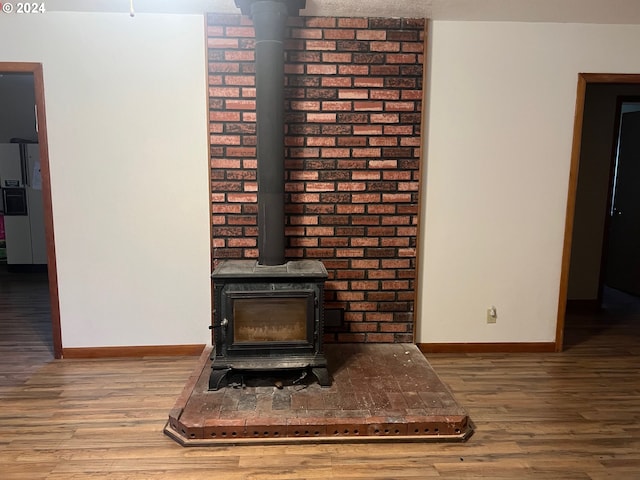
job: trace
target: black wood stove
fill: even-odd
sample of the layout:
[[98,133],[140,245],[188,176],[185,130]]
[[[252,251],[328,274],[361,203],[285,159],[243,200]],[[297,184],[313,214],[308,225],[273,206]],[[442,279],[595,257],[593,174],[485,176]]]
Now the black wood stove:
[[290,262],[277,266],[261,266],[256,261],[225,260],[213,272],[215,310],[214,321],[215,353],[209,385],[209,390],[216,390],[225,384],[226,376],[233,371],[269,372],[276,370],[311,370],[321,386],[327,386],[331,383],[322,349],[324,283],[327,277],[326,269],[321,262],[312,260]]
[[214,288],[214,348],[209,390],[216,390],[227,384],[228,375],[232,372],[266,372],[288,370],[311,370],[321,386],[329,386],[331,382],[322,348],[324,283],[327,277],[327,271],[321,262],[316,260],[285,261],[284,209],[284,60],[283,41],[287,16],[296,15],[305,5],[305,0],[235,0],[244,14],[252,18],[255,30],[256,95],[258,210],[258,260],[223,260],[212,273]]

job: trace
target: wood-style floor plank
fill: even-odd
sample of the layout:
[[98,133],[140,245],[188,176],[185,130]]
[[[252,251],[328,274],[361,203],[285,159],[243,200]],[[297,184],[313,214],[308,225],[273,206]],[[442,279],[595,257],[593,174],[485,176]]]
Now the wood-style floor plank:
[[599,314],[573,314],[568,318],[567,347],[565,353],[515,354],[429,354],[429,361],[468,411],[476,430],[467,443],[351,443],[308,445],[248,445],[228,447],[183,448],[162,433],[168,414],[196,365],[198,357],[154,357],[131,359],[53,360],[46,277],[11,275],[0,272],[0,479],[69,480],[78,479],[132,480],[163,479],[412,479],[431,478],[640,479],[640,309],[631,313],[612,309]]

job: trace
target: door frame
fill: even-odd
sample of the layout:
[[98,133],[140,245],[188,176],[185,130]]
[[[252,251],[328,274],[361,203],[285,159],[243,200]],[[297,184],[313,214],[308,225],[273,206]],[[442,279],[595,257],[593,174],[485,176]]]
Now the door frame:
[[47,252],[49,292],[54,356],[57,360],[62,358],[62,343],[59,300],[57,267],[55,251],[54,225],[53,221],[48,140],[46,124],[43,70],[42,64],[33,62],[0,62],[0,73],[14,73],[33,74],[37,117],[38,137],[42,185],[46,248]]
[[560,353],[563,349],[564,334],[569,274],[573,229],[580,157],[585,97],[587,84],[594,83],[640,84],[640,74],[581,73],[580,73],[578,77],[576,103],[571,157],[565,223],[565,227],[560,281],[555,343],[555,351]]

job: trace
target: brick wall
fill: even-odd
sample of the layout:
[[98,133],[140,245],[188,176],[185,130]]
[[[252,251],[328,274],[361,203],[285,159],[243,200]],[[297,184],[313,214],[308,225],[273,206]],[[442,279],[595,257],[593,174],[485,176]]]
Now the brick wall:
[[[344,326],[326,330],[326,340],[344,342],[411,342],[413,334],[420,156],[424,31],[424,19],[298,17],[289,19],[285,48],[285,142],[287,259],[322,259],[330,275],[326,287],[326,308],[344,308]],[[257,258],[256,171],[254,33],[251,21],[240,15],[207,15],[210,113],[211,189],[214,263],[223,258]]]

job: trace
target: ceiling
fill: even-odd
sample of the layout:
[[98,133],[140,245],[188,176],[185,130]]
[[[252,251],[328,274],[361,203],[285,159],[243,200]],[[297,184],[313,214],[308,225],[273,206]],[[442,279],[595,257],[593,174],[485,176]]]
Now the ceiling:
[[[438,20],[474,21],[508,21],[617,24],[640,24],[640,0],[392,0],[307,0],[306,7],[300,14],[307,16],[351,16],[420,17]],[[232,0],[132,0],[136,13],[182,13],[186,14],[210,12],[227,13],[239,13]],[[56,11],[129,13],[130,0],[47,0],[46,7],[48,11]]]

